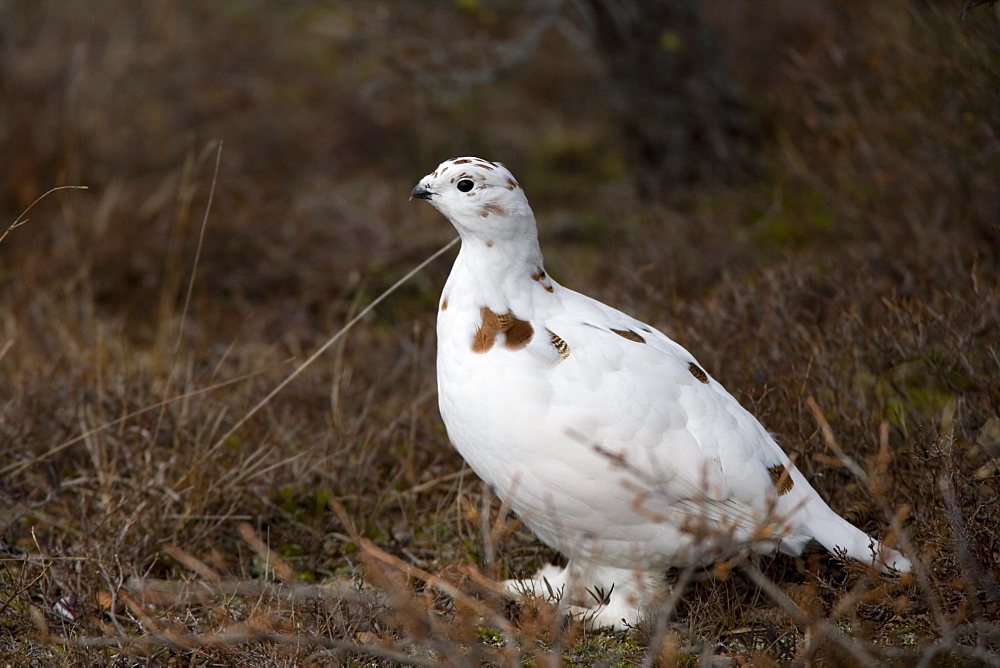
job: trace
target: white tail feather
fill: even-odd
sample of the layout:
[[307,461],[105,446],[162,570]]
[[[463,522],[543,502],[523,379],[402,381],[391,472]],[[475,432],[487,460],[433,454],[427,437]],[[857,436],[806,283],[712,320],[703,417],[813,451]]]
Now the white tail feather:
[[872,564],[884,572],[896,571],[901,572],[910,572],[911,562],[899,552],[885,546],[827,508],[821,516],[814,516],[809,519],[808,530],[812,537],[832,553],[846,551],[846,556],[866,564]]

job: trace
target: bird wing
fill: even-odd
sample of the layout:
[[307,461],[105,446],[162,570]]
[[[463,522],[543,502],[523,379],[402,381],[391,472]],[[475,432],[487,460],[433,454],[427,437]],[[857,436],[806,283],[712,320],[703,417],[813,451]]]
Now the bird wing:
[[572,423],[564,425],[573,438],[582,439],[618,465],[632,470],[662,501],[702,517],[749,527],[758,525],[768,497],[774,498],[775,484],[768,469],[790,462],[759,422],[697,363],[688,351],[657,330],[617,310],[571,290],[559,288],[559,308],[540,315],[545,329],[566,343],[569,354],[552,364],[549,373],[554,403],[576,409],[572,414],[589,416],[585,429],[577,430]]

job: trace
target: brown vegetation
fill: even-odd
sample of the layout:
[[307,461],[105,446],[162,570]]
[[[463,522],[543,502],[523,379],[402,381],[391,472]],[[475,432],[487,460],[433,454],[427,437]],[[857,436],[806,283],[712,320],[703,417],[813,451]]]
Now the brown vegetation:
[[[764,664],[787,661],[996,663],[1000,645],[1000,255],[998,19],[983,5],[960,21],[958,4],[715,0],[703,3],[762,133],[761,173],[744,185],[688,186],[659,205],[638,199],[607,100],[600,61],[569,27],[547,31],[524,61],[501,73],[482,68],[495,46],[532,28],[532,14],[501,3],[74,3],[18,0],[0,5],[0,230],[53,185],[87,185],[50,194],[0,244],[0,660],[10,664],[349,662],[399,663],[694,662],[702,658]],[[703,571],[680,571],[656,621],[627,634],[585,632],[542,604],[517,607],[497,597],[496,579],[534,569],[554,556],[508,517],[449,446],[435,406],[433,323],[449,260],[439,259],[386,299],[266,402],[262,402],[353,316],[454,234],[429,208],[406,205],[411,186],[442,159],[463,154],[507,162],[528,193],[538,215],[548,267],[560,282],[614,304],[660,327],[687,347],[774,432],[831,506],[873,535],[891,532],[917,564],[914,576],[895,583],[829,557],[738,559]]]

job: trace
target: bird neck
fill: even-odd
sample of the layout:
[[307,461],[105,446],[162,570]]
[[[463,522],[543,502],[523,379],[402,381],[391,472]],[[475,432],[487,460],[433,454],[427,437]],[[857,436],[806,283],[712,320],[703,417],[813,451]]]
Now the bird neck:
[[543,258],[535,236],[519,241],[508,240],[492,242],[463,235],[462,245],[446,287],[453,292],[459,291],[477,302],[476,307],[487,307],[498,313],[503,313],[513,308],[539,290],[551,290],[549,281],[543,269]]

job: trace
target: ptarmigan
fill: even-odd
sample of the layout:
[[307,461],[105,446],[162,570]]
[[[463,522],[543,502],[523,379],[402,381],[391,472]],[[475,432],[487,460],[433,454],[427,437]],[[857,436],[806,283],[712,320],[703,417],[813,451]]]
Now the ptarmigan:
[[410,197],[428,200],[457,228],[463,243],[441,297],[437,324],[439,405],[450,439],[462,456],[540,539],[569,558],[566,568],[547,567],[531,580],[517,581],[517,588],[541,595],[558,595],[571,612],[585,614],[592,627],[634,625],[647,610],[666,568],[709,562],[744,544],[758,551],[799,554],[810,540],[886,571],[909,571],[910,560],[866,535],[831,510],[767,432],[684,348],[648,325],[602,303],[559,285],[544,270],[533,213],[519,184],[503,165],[470,156],[446,161],[414,187]]

